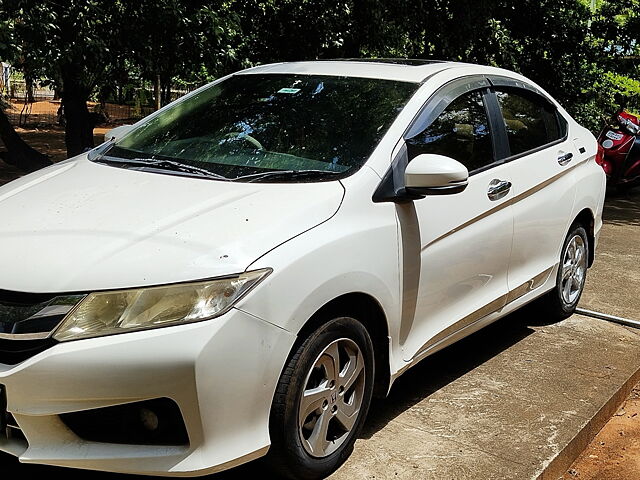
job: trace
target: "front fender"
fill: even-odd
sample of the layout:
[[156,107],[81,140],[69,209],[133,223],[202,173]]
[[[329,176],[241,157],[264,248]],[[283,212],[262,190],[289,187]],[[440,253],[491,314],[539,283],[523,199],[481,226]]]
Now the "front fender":
[[333,299],[349,293],[364,293],[375,299],[385,313],[390,337],[397,343],[400,305],[400,284],[398,234],[394,204],[373,204],[370,195],[358,195],[347,188],[345,198],[340,209],[330,220],[290,240],[254,262],[248,269],[272,268],[274,272],[237,304],[238,308],[297,335],[313,314]]

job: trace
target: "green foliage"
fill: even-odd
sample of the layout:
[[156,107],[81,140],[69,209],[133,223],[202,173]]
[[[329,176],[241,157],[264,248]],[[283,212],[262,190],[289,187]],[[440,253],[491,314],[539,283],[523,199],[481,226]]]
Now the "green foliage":
[[608,87],[613,91],[613,96],[618,95],[631,99],[639,100],[640,96],[640,80],[635,79],[611,72],[606,72],[604,76],[604,87]]
[[125,2],[123,9],[123,23],[118,27],[127,40],[127,45],[123,50],[140,69],[143,78],[152,81],[158,76],[165,82],[169,82],[174,77],[183,79],[192,78],[199,79],[204,67],[218,71],[223,70],[234,63],[236,52],[234,46],[239,40],[239,31],[236,26],[237,17],[223,1],[142,0]]
[[11,61],[30,78],[43,78],[58,88],[62,87],[63,76],[73,76],[77,87],[88,95],[98,79],[104,72],[113,42],[109,34],[108,22],[117,14],[117,2],[93,0],[70,2],[66,4],[31,0],[5,0],[0,6],[0,14],[10,19],[11,32],[13,39]]
[[633,90],[620,87],[638,76],[639,1],[597,0],[593,12],[591,0],[397,0],[391,2],[380,0],[317,1],[305,0],[241,0],[235,3],[244,35],[244,44],[238,48],[246,64],[288,60],[341,57],[408,57],[448,59],[494,65],[518,71],[538,82],[563,104],[580,121],[592,129],[598,129],[601,115],[617,108],[616,101],[627,103],[633,98]]
[[4,18],[6,19],[0,19],[0,59],[13,59],[13,46],[15,42],[13,35],[12,20]]
[[601,74],[594,84],[591,90],[592,94],[588,100],[577,105],[579,116],[583,121],[584,125],[595,131],[602,126],[602,118],[616,111],[619,107],[623,107],[627,110],[633,113],[640,113],[640,81],[629,77],[608,71]]
[[239,68],[268,62],[341,57],[407,57],[448,59],[488,64],[516,70],[538,82],[586,126],[596,130],[602,114],[609,114],[622,103],[637,110],[640,69],[640,0],[465,0],[122,0],[0,0],[0,56],[22,69],[29,78],[43,79],[61,88],[66,80],[75,82],[84,93],[146,106],[153,100],[135,93],[142,87],[149,89],[159,78],[163,88],[189,89]]

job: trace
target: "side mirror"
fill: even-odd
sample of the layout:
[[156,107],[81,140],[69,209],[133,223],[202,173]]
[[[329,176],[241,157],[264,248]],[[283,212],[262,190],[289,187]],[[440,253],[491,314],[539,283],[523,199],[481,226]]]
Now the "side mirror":
[[418,196],[423,197],[427,195],[436,195],[460,193],[465,189],[468,183],[468,170],[463,164],[449,157],[435,154],[421,154],[412,159],[405,170],[405,189],[407,193]]
[[118,140],[124,136],[132,129],[133,125],[121,125],[110,130],[105,133],[104,140],[109,141],[113,139]]

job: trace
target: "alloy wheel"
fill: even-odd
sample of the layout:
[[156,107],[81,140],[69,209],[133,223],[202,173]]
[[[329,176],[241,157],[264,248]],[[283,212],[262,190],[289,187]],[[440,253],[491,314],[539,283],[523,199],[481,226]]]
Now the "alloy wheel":
[[572,305],[580,295],[584,284],[587,267],[587,254],[585,242],[580,235],[574,235],[567,244],[562,264],[561,285],[562,299],[566,305]]
[[340,338],[327,345],[317,358],[307,376],[304,389],[300,400],[298,417],[299,433],[303,447],[309,455],[318,458],[326,457],[338,449],[348,438],[357,421],[363,402],[366,371],[364,358],[360,349],[355,342],[347,338]]

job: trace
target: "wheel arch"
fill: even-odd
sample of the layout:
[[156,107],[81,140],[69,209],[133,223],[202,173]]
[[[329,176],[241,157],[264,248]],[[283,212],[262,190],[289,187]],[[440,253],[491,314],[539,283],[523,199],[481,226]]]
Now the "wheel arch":
[[593,211],[589,208],[583,208],[575,218],[572,224],[580,224],[586,229],[589,245],[588,253],[589,251],[588,266],[592,267],[595,257],[595,217]]
[[354,318],[362,323],[370,334],[373,345],[375,365],[376,365],[374,383],[374,397],[383,399],[387,395],[391,379],[390,370],[389,345],[389,329],[386,315],[380,303],[372,296],[363,292],[349,292],[334,298],[323,305],[306,321],[298,333],[297,338],[290,352],[295,352],[301,343],[314,331],[328,321],[339,316],[348,316]]

